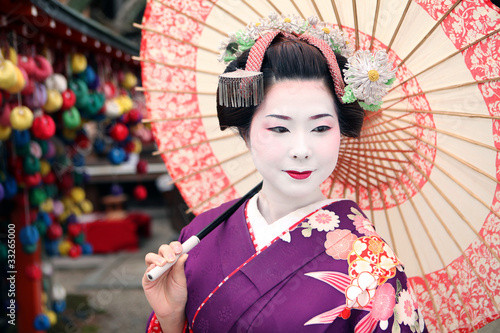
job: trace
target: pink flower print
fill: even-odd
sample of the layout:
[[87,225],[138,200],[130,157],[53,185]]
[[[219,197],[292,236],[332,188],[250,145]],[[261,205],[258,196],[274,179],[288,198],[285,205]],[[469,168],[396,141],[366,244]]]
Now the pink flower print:
[[308,222],[313,229],[317,229],[319,231],[330,231],[334,229],[339,226],[339,217],[333,212],[326,210],[319,210],[313,214],[309,217]]
[[378,235],[370,221],[366,218],[361,216],[356,216],[354,220],[354,224],[356,228],[357,231],[367,236]]
[[378,236],[373,226],[369,220],[364,216],[363,216],[361,212],[356,209],[352,207],[351,210],[354,214],[350,214],[349,213],[348,218],[352,220],[355,227],[358,232],[367,236]]
[[348,230],[342,229],[337,229],[326,234],[326,240],[324,244],[327,254],[335,259],[347,259],[349,254],[352,250],[353,243],[356,241],[357,237]]
[[390,284],[384,284],[376,289],[375,295],[372,302],[372,306],[371,315],[373,319],[380,321],[380,325],[383,330],[387,329],[388,323],[388,319],[393,315],[395,303],[395,291],[394,287]]
[[415,316],[413,315],[415,310],[413,301],[411,293],[407,290],[402,290],[399,295],[399,299],[394,309],[394,311],[398,314],[396,317],[399,324],[403,323],[403,324],[411,326],[415,323]]

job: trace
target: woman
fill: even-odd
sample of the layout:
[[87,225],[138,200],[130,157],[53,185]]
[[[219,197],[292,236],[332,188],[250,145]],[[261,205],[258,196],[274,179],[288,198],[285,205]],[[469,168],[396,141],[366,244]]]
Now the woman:
[[[378,235],[359,207],[353,201],[326,199],[319,186],[334,172],[342,136],[358,137],[361,129],[364,113],[358,102],[351,103],[340,70],[346,66],[346,59],[334,53],[328,45],[313,36],[287,31],[281,26],[262,37],[258,36],[254,45],[236,58],[226,69],[227,73],[242,69],[263,72],[263,101],[257,106],[227,107],[219,100],[218,113],[221,129],[236,128],[248,146],[256,167],[264,179],[261,191],[246,202],[225,222],[202,240],[188,255],[183,254],[171,269],[154,282],[143,277],[143,287],[154,312],[149,328],[149,332],[178,332],[190,330],[200,332],[380,332],[388,331],[417,332],[426,331],[401,263],[389,247]],[[161,246],[157,254],[149,253],[146,257],[147,271],[173,261],[182,250],[180,241]],[[196,234],[232,204],[226,203],[195,218],[181,233],[181,242]]]

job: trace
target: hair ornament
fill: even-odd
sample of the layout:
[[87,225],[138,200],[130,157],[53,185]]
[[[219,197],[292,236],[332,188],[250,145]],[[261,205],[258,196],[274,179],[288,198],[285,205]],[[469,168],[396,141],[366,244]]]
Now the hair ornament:
[[[263,55],[270,43],[258,43],[259,52],[254,52],[253,47],[258,40],[271,33],[270,41],[279,33],[288,36],[293,36],[306,41],[310,44],[319,48],[327,60],[338,96],[343,104],[358,101],[361,107],[370,111],[375,111],[379,109],[382,103],[382,98],[395,79],[396,70],[389,61],[387,54],[384,50],[378,50],[373,54],[366,50],[360,50],[355,52],[352,46],[341,31],[329,23],[319,21],[316,16],[312,16],[305,20],[296,15],[282,15],[272,12],[268,16],[248,24],[246,28],[230,34],[220,44],[218,48],[221,52],[218,61],[228,63],[236,59],[244,52],[250,49],[249,61],[256,62],[253,58],[258,57],[258,65],[251,66],[251,71],[259,72]],[[219,103],[232,99],[239,101],[238,106],[250,106],[262,99],[262,91],[249,94],[249,89],[245,87],[244,82],[236,83],[230,81],[242,77],[254,87],[262,87],[263,85],[254,80],[249,80],[250,75],[240,75],[236,76],[225,73],[220,76],[219,87],[224,93],[219,92]],[[325,42],[334,53],[340,54],[348,59],[347,69],[344,69],[345,85],[341,77],[334,68],[339,66],[326,51],[320,47]],[[252,98],[237,98],[224,96],[225,93],[236,93],[235,88],[238,84],[243,89],[244,97],[252,96]],[[257,78],[262,81],[262,74]],[[230,85],[226,89],[224,85]],[[231,104],[225,106],[237,106]]]

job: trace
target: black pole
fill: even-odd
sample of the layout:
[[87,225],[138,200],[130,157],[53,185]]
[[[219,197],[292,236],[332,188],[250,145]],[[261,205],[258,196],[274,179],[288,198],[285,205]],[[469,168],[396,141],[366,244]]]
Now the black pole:
[[262,181],[252,189],[235,203],[217,218],[203,229],[196,235],[198,238],[200,240],[207,235],[213,230],[220,224],[231,216],[243,203],[257,193],[262,187]]

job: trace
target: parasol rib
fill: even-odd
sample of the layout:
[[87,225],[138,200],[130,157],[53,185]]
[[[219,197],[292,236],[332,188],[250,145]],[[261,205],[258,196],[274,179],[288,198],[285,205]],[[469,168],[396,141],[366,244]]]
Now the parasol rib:
[[264,17],[266,15],[263,15],[252,6],[245,0],[241,0],[244,4],[248,6],[256,15],[260,17]]
[[223,36],[227,36],[227,32],[225,32],[211,25],[185,13],[180,11],[177,9],[159,0],[153,0],[156,2],[173,11],[191,20],[192,20],[205,27],[207,27]]
[[240,23],[244,26],[245,26],[248,24],[241,19],[229,11],[219,5],[217,1],[209,0],[210,4],[211,3],[216,7],[221,10],[226,14],[234,19]]
[[133,23],[133,26],[142,30],[150,32],[156,34],[183,44],[185,44],[195,48],[204,50],[211,53],[218,55],[220,53],[219,52],[200,45],[197,45],[190,42],[179,39],[164,33],[145,26],[137,23]]
[[[499,310],[498,305],[488,289],[480,277],[477,271],[470,261],[470,260],[465,254],[462,248],[454,236],[452,232],[444,222],[442,218],[423,191],[422,189],[414,179],[409,175],[408,170],[404,170],[405,174],[415,187],[426,203],[433,212],[438,219],[441,225],[447,232],[450,238],[454,243],[461,253],[462,257],[466,260],[468,264],[473,271],[478,280],[494,305],[497,309],[497,311]],[[438,254],[440,258],[441,263],[445,268],[446,266],[442,257],[438,250],[434,240],[433,241],[432,233],[430,233],[414,203],[413,199],[409,195],[405,184],[401,182],[401,186],[402,185],[408,198],[410,198],[410,202],[415,211],[419,218],[421,224],[432,243],[434,248]],[[449,276],[448,269],[447,271],[448,277],[451,283],[453,283],[452,279]],[[455,289],[458,293],[456,286]],[[463,306],[463,301],[461,301]]]
[[186,211],[186,214],[192,213],[195,210],[219,195],[225,191],[229,189],[249,177],[253,174],[257,172],[256,168],[254,170],[248,173],[239,179],[232,183],[231,183],[216,193],[204,200],[198,203]]
[[324,21],[323,16],[322,17],[321,12],[318,7],[315,0],[312,0],[312,3],[316,13],[320,20],[320,21]]
[[[354,174],[355,172],[358,178],[358,174],[360,178],[361,179],[367,183],[375,186],[375,184],[369,181],[369,177],[365,177],[370,173],[368,172],[371,172],[378,175],[385,176],[382,172],[371,169],[367,171],[362,171],[362,170],[359,164],[361,164],[364,162],[357,161],[360,163],[356,165],[351,164],[349,165],[344,164],[346,163],[339,164],[339,168],[344,171],[346,172],[344,178],[349,179],[353,179],[351,175],[354,170]],[[396,178],[391,176],[386,176],[389,178],[396,180]],[[378,165],[374,165],[375,167]]]
[[355,51],[359,50],[359,29],[358,22],[357,5],[356,0],[352,0],[353,12],[354,23],[355,31]]
[[474,266],[459,244],[455,237],[453,236],[452,232],[444,222],[444,221],[423,191],[421,191],[421,188],[417,186],[420,194],[430,208],[438,219],[441,225],[447,232],[449,236],[460,251],[462,256],[467,262],[469,266],[473,271],[478,280],[487,294],[492,303],[497,309],[500,313],[499,307],[493,296],[491,295],[491,291],[485,286],[484,281],[480,278],[479,274]]
[[422,74],[434,68],[452,58],[456,55],[461,53],[469,48],[490,37],[500,32],[500,28],[499,28],[487,34],[456,51],[444,58],[423,70],[416,74],[415,74],[401,82],[397,85],[391,88],[388,92],[388,93],[399,87],[404,84]]
[[[444,261],[435,243],[423,221],[422,217],[407,189],[406,184],[399,179],[399,184],[401,185],[404,192],[415,212],[430,241],[440,260],[443,267],[446,266]],[[472,319],[468,310],[465,306],[461,293],[459,293],[458,289],[449,272],[447,267],[446,272],[449,280],[453,287],[456,293],[470,323],[473,325]],[[404,227],[408,237],[413,247],[413,243],[409,228],[398,203],[397,205],[398,211],[401,215]],[[417,259],[422,270],[423,267],[420,260],[420,255],[419,257],[417,253]],[[394,195],[392,187],[390,187],[391,193]],[[414,252],[417,249],[413,248]]]
[[[349,155],[359,157],[371,157],[373,156],[354,152],[346,152],[345,155]],[[397,159],[388,159],[382,157],[377,159],[377,160],[390,161],[402,163],[406,163],[406,161]]]
[[248,149],[246,151],[230,157],[217,163],[213,164],[201,169],[181,177],[175,179],[169,182],[169,185],[174,184],[176,184],[187,179],[209,170],[236,159],[244,155],[249,153]]
[[193,71],[198,73],[202,73],[217,76],[219,75],[219,73],[188,67],[179,65],[175,65],[162,62],[150,59],[146,59],[141,57],[133,56],[132,55],[132,59],[137,61],[144,62],[152,63],[163,66],[168,67],[180,69],[184,70]]
[[378,127],[383,124],[388,122],[402,118],[408,116],[406,115],[402,115],[394,118],[391,118],[391,120],[387,120],[380,122],[380,121],[372,124],[368,126],[363,126],[363,130],[367,130],[376,127],[374,128]]
[[[442,191],[441,189],[419,166],[414,163],[412,159],[408,156],[406,156],[412,165],[420,172],[427,182],[431,184],[447,202],[474,233],[487,248],[492,255],[500,262],[500,259],[497,254],[493,251],[489,245],[484,239],[476,230],[468,220],[462,213],[451,201]],[[442,169],[439,165],[435,164],[424,154],[419,150],[405,142],[404,144],[415,150],[414,151],[418,154],[425,159],[431,163],[448,177],[460,186],[470,194],[468,189],[465,187],[456,179],[447,172]],[[478,200],[485,205],[494,215],[500,218],[499,214],[493,210],[480,199]],[[473,198],[477,198],[474,194]]]
[[152,88],[136,87],[135,89],[136,91],[147,92],[159,92],[166,93],[183,94],[187,94],[206,95],[216,95],[216,93],[214,92],[210,92],[190,91],[183,91],[171,90],[159,88]]
[[354,176],[353,177],[351,169],[356,169],[352,167],[347,168],[345,165],[339,165],[339,175],[342,175],[345,181],[352,181],[351,185],[355,187],[359,186],[359,179],[365,181],[367,185],[368,184],[374,185],[373,183],[369,183],[367,179],[363,177],[358,175]]
[[[399,121],[414,125],[414,126],[426,129],[452,137],[460,140],[480,146],[494,151],[497,151],[498,149],[490,145],[465,137],[459,135],[451,132],[425,125],[416,123],[412,121],[403,119],[399,119]],[[383,116],[387,117],[391,117],[392,116],[386,114]],[[401,128],[401,130],[407,129],[409,127],[404,127],[406,128]]]
[[[397,140],[395,139],[387,139],[385,140],[359,140],[350,142],[347,144],[351,147],[354,145],[364,145],[367,143],[378,143],[389,142],[393,142]],[[401,139],[404,140],[414,140],[411,138],[407,138],[405,139]],[[362,149],[360,148],[355,148],[358,149]]]
[[477,114],[461,112],[447,111],[429,110],[397,109],[385,109],[381,111],[385,111],[396,112],[417,113],[421,113],[437,115],[453,116],[471,118],[478,118],[492,120],[500,120],[500,116],[496,116],[481,114]]
[[[401,170],[397,170],[392,168],[391,167],[378,164],[372,162],[364,161],[363,163],[368,166],[373,167],[370,171],[373,171],[373,168],[377,169],[378,168],[385,170],[394,172],[394,174],[397,174],[401,172]],[[338,165],[348,169],[353,165],[349,158],[346,158],[342,157],[343,159],[339,161]],[[386,174],[378,172],[375,173],[380,174],[386,176]],[[391,176],[387,176],[393,179],[396,179],[396,177]]]
[[[405,174],[415,187],[431,209],[436,217],[437,217],[441,225],[447,232],[449,236],[453,241],[470,267],[474,272],[479,281],[495,307],[499,310],[498,305],[494,298],[480,277],[476,269],[472,264],[469,259],[465,254],[463,250],[456,239],[453,235],[452,231],[448,228],[441,217],[425,194],[422,190],[422,186],[421,188],[410,175],[406,169]],[[412,198],[409,195],[406,189],[406,185],[401,182],[405,191],[405,192],[418,216],[422,226],[426,232],[431,242],[439,257],[444,268],[445,266],[444,261],[439,252],[435,243],[432,238],[431,234],[428,230],[421,217],[419,212],[416,208]],[[459,297],[463,307],[465,307],[458,290],[449,275],[448,268],[446,268],[447,275],[450,282],[453,283],[455,289]],[[425,177],[427,178],[427,175],[411,160],[413,166],[419,169],[418,171]],[[434,188],[436,186],[433,184]]]
[[373,134],[368,134],[362,133],[360,137],[361,138],[366,138],[374,136],[380,134],[389,133],[397,131],[404,129],[407,129],[415,127],[413,124],[412,126],[408,126],[404,128],[396,129],[389,129],[384,132],[381,132]]
[[396,37],[407,14],[410,6],[412,2],[412,0],[408,0],[405,8],[399,22],[387,47],[387,51],[389,51],[392,47],[393,42],[394,42]]
[[282,13],[278,8],[272,1],[268,0],[265,1],[280,15],[282,15]]
[[296,10],[302,18],[306,18],[305,17],[302,12],[298,6],[295,2],[294,0],[291,0],[291,2]]
[[343,27],[342,26],[340,17],[339,12],[334,0],[331,0],[331,4],[334,11],[335,16],[337,21],[338,26],[341,31],[343,31]]
[[500,77],[496,77],[494,78],[486,79],[459,84],[443,87],[438,88],[413,94],[407,95],[401,97],[397,97],[385,100],[382,102],[386,103],[394,101],[398,101],[398,103],[403,101],[409,98],[432,93],[441,91],[448,90],[465,87],[468,86],[482,84],[500,80]]
[[[500,180],[496,179],[497,178],[489,174],[475,166],[456,155],[441,147],[434,144],[428,140],[424,138],[418,138],[415,134],[404,131],[407,134],[413,137],[418,140],[419,140],[451,157],[466,166],[480,174],[497,183],[498,184],[500,184]],[[394,126],[396,125],[391,124]]]
[[380,0],[377,0],[376,8],[375,13],[374,22],[372,27],[372,31],[371,35],[370,44],[369,48],[370,52],[373,52],[373,44],[376,37],[376,29],[378,22],[379,13],[380,7]]
[[189,148],[204,144],[221,140],[232,138],[236,135],[235,134],[231,134],[231,135],[224,136],[205,140],[198,142],[170,149],[161,151],[156,151],[152,153],[154,157],[155,156],[183,149],[188,148]]
[[398,68],[400,67],[415,53],[442,23],[443,21],[455,8],[457,6],[461,3],[462,0],[457,0],[443,15],[435,24],[424,37],[415,47],[397,66]]
[[142,120],[142,123],[153,123],[167,121],[181,121],[195,119],[210,118],[214,118],[218,116],[214,114],[208,114],[206,115],[201,115],[191,116],[181,117],[165,118],[145,119]]

